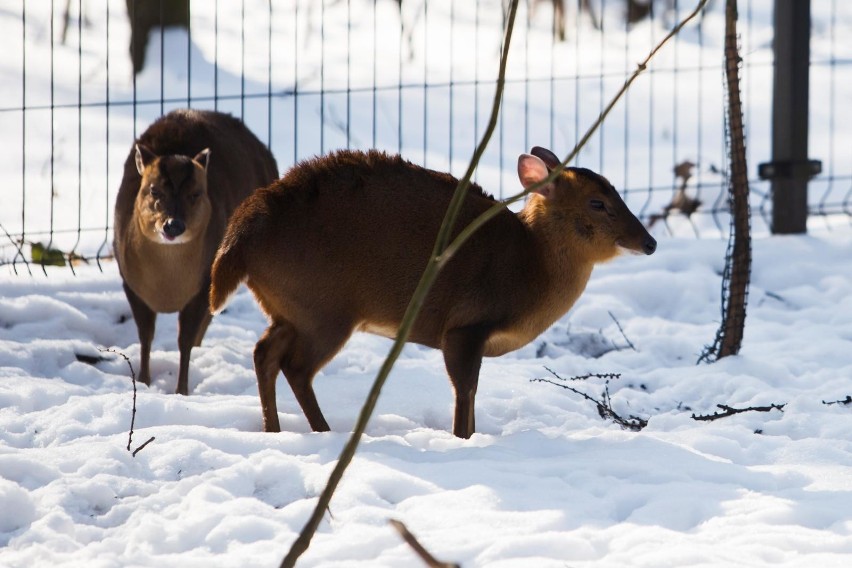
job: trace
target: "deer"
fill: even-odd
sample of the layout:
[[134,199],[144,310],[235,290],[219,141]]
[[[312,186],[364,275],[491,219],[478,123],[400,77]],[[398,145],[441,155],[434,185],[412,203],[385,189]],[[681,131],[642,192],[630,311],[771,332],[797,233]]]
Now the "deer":
[[[279,181],[257,191],[236,209],[211,268],[210,310],[217,312],[241,283],[245,282],[271,323],[256,343],[253,356],[265,432],[280,432],[275,383],[281,370],[313,431],[329,431],[312,386],[313,378],[357,330],[394,338],[410,299],[431,254],[438,230],[458,181],[449,174],[430,170],[379,151],[340,150],[296,164]],[[537,146],[517,159],[520,184],[532,190],[522,210],[515,214],[506,207],[471,236],[441,269],[411,330],[408,341],[441,350],[455,398],[452,433],[466,439],[475,432],[474,406],[482,358],[499,356],[526,345],[567,312],[583,292],[595,264],[614,258],[623,250],[649,255],[656,251],[656,242],[605,178],[585,168],[564,167],[552,151]],[[498,202],[475,183],[469,186],[454,234]],[[554,181],[536,188],[555,168],[560,171]]]
[[277,163],[269,150],[241,121],[227,114],[211,111],[179,109],[168,113],[151,124],[134,143],[127,157],[115,205],[113,247],[123,286],[137,328],[141,354],[138,381],[150,386],[150,354],[157,314],[178,312],[178,346],[180,357],[176,393],[187,396],[190,355],[193,347],[200,345],[212,317],[208,308],[210,268],[232,211],[256,188],[268,185],[278,177]]

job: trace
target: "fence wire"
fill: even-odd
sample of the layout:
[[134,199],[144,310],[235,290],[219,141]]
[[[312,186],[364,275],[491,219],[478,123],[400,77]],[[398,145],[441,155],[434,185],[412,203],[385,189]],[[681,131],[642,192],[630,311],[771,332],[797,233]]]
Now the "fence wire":
[[[305,158],[341,147],[385,149],[428,167],[460,175],[481,131],[496,72],[504,10],[501,0],[454,2],[450,0],[107,0],[20,2],[0,13],[7,63],[0,70],[0,119],[6,159],[1,161],[0,264],[32,271],[31,265],[97,263],[111,255],[112,211],[124,161],[135,137],[159,116],[177,107],[209,108],[236,114],[271,148],[282,170]],[[726,237],[730,223],[724,131],[723,53],[724,3],[715,2],[661,57],[630,93],[575,164],[596,170],[610,179],[657,237]],[[499,129],[476,174],[477,182],[497,196],[517,189],[516,156],[539,144],[565,155],[645,51],[692,4],[674,0],[610,0],[586,1],[531,0],[521,5],[517,40],[509,65]],[[852,132],[837,126],[850,122],[852,48],[838,39],[852,26],[852,5],[834,0],[812,0],[811,154],[824,162],[823,173],[810,184],[809,211],[813,222],[831,226],[852,221]],[[769,184],[757,178],[755,165],[770,158],[772,0],[741,0],[742,82],[754,231],[766,235],[772,215]],[[131,55],[132,30],[150,10],[158,20],[143,33],[142,66]],[[562,26],[555,20],[562,6]]]

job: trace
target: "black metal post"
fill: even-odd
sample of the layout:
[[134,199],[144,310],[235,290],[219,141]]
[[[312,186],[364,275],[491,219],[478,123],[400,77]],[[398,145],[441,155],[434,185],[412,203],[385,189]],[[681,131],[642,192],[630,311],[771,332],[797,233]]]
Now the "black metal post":
[[774,68],[772,164],[761,164],[760,177],[771,179],[773,199],[772,232],[777,234],[806,233],[808,209],[807,188],[809,178],[819,172],[818,163],[808,161],[809,65],[810,0],[775,0]]

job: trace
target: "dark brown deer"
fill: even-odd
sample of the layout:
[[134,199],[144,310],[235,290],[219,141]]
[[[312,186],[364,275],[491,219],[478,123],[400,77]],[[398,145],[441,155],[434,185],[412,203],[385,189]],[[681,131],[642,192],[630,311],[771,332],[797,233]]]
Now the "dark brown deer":
[[[272,323],[255,347],[254,357],[265,431],[279,432],[275,387],[279,370],[283,372],[313,430],[329,431],[311,385],[315,373],[336,354],[354,331],[366,331],[393,338],[431,252],[440,225],[457,182],[451,175],[428,170],[379,152],[341,151],[295,165],[281,180],[252,194],[234,213],[212,268],[211,309],[218,310],[244,279]],[[473,235],[439,273],[408,340],[442,350],[455,395],[454,434],[467,439],[474,431],[474,402],[482,356],[498,356],[525,345],[568,311],[583,291],[595,264],[615,257],[621,248],[652,255],[657,244],[604,177],[583,168],[567,168],[550,184],[538,188],[518,215],[505,209]],[[520,155],[518,166],[520,182],[528,188],[561,164],[550,151],[535,147],[530,155]],[[457,224],[457,232],[496,202],[472,185]]]
[[158,119],[136,141],[125,162],[123,179],[116,199],[114,249],[125,291],[137,326],[141,347],[140,381],[150,385],[149,360],[157,313],[178,312],[180,364],[176,393],[188,395],[188,374],[191,348],[201,342],[211,318],[208,306],[211,264],[231,213],[255,188],[267,185],[277,178],[277,164],[269,151],[236,117],[211,111],[176,110]]

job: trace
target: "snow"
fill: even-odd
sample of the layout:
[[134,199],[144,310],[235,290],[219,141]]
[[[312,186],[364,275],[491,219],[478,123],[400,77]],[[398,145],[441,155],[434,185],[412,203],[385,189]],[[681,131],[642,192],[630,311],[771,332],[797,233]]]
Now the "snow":
[[[742,353],[710,365],[695,363],[718,329],[725,240],[662,233],[654,256],[625,256],[596,268],[583,296],[565,317],[526,347],[483,363],[477,399],[477,433],[467,441],[451,436],[452,396],[440,352],[408,344],[390,377],[357,454],[300,566],[417,566],[420,562],[387,522],[399,518],[436,557],[468,567],[697,566],[846,567],[852,560],[852,407],[833,403],[852,395],[852,226],[844,218],[811,220],[809,235],[757,238]],[[283,378],[277,384],[281,434],[263,433],[251,351],[267,323],[244,286],[212,323],[202,345],[193,350],[188,398],[173,394],[178,370],[176,316],[159,315],[151,362],[152,386],[137,385],[135,424],[127,450],[135,397],[127,360],[138,368],[139,341],[114,263],[28,271],[6,266],[0,276],[0,566],[275,566],[303,527],[346,441],[390,341],[360,333],[317,376],[314,387],[332,432],[312,433]],[[571,382],[573,388],[599,399],[607,388],[616,413],[648,419],[648,427],[634,433],[600,417],[594,404],[567,390],[532,379],[553,378],[547,368],[566,378],[589,374],[617,374],[621,377]],[[784,404],[783,410],[744,413],[712,421],[695,421],[692,416],[717,413],[719,404],[740,408]],[[480,172],[484,181],[513,176],[493,155]],[[130,139],[113,132],[109,158],[120,166]],[[429,150],[430,167],[440,167],[441,151]],[[293,147],[279,152],[279,163],[286,166]],[[235,70],[233,59],[220,52],[225,69]],[[19,216],[20,206],[12,198],[5,208]],[[198,55],[206,57],[205,37],[199,35]],[[122,19],[122,3],[114,3],[112,17]],[[116,52],[126,49],[126,37],[118,35]],[[507,153],[525,151],[506,139]],[[130,116],[117,111],[113,118],[120,124]],[[11,188],[21,180],[3,174]]]
[[[302,566],[414,566],[415,558],[386,521],[400,518],[437,557],[471,566],[846,566],[852,556],[852,417],[848,406],[823,404],[850,395],[852,320],[852,265],[847,262],[852,230],[757,240],[744,347],[740,355],[708,365],[694,362],[716,331],[723,242],[670,239],[651,257],[623,257],[596,269],[587,290],[569,314],[529,346],[483,364],[477,404],[477,433],[468,441],[450,435],[452,398],[439,352],[408,345],[382,395],[376,414]],[[4,275],[0,281],[0,544],[0,564],[12,566],[58,565],[272,565],[279,562],[305,521],[345,441],[389,341],[360,334],[316,377],[316,389],[333,432],[311,433],[284,380],[278,382],[282,434],[263,434],[251,359],[253,344],[266,322],[244,287],[211,326],[204,343],[193,351],[190,397],[173,395],[178,365],[175,318],[161,315],[152,358],[153,386],[139,386],[132,449],[155,436],[135,457],[126,449],[133,402],[127,362],[108,348],[138,361],[138,340],[113,263],[104,268],[48,269],[48,277]],[[620,373],[607,384],[615,412],[650,419],[644,431],[630,432],[600,418],[594,405],[569,391],[530,379],[550,377],[545,366],[565,377],[591,373]],[[714,413],[718,403],[738,407],[785,404],[783,411],[750,412],[714,421],[696,422],[691,415]],[[571,384],[598,399],[603,379]],[[583,347],[596,342],[612,349],[596,358],[583,354]],[[106,359],[93,365],[75,360],[78,353]]]

